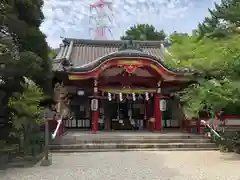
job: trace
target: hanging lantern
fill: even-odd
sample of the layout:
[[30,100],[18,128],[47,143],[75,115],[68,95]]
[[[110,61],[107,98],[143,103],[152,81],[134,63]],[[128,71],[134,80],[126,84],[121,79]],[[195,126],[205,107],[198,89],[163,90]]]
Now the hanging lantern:
[[119,93],[119,100],[122,101],[123,101],[122,93]]
[[91,102],[91,110],[93,111],[97,111],[98,109],[98,99],[92,99]]
[[160,111],[166,111],[167,105],[166,104],[166,100],[165,99],[161,99],[160,102]]
[[112,99],[111,93],[108,93],[108,100],[111,101]]
[[147,91],[145,94],[145,98],[148,102],[149,98],[149,95]]
[[78,90],[77,93],[78,96],[84,96],[85,93],[84,90]]
[[134,101],[136,101],[136,98],[135,93],[132,93],[133,102]]

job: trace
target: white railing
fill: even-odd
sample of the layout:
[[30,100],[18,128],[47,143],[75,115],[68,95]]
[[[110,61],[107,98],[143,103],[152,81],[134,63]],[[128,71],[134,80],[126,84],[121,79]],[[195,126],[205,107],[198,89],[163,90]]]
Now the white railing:
[[59,120],[57,120],[57,125],[55,130],[53,134],[52,135],[52,139],[55,139],[56,136],[58,131],[59,131],[59,129],[62,123],[64,117],[67,113],[67,110],[65,110],[62,114]]
[[203,124],[211,130],[211,132],[212,132],[218,137],[222,139],[223,139],[220,135],[220,134],[215,131],[205,120],[201,120],[202,125]]

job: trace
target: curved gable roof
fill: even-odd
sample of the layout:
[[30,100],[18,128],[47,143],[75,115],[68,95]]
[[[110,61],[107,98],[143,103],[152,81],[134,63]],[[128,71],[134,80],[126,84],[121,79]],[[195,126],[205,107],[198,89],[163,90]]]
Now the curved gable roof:
[[[123,45],[124,44],[128,42],[129,41],[123,40],[99,40],[77,39],[73,39],[67,38],[63,40],[63,44],[60,46],[60,50],[55,60],[54,61],[61,59],[66,59],[74,66],[82,66],[90,63],[95,61],[95,60],[108,55],[112,53],[118,52],[119,50]],[[133,41],[134,44],[144,52],[150,55],[163,58],[163,53],[161,47],[161,42],[159,41]]]
[[[129,41],[123,40],[99,40],[77,39],[73,39],[67,38],[63,40],[63,45],[60,46],[60,50],[56,58],[53,63],[53,71],[62,71],[62,63],[64,62],[71,65],[68,69],[69,71],[78,72],[86,72],[91,70],[108,59],[120,57],[141,57],[151,59],[155,62],[160,64],[165,67],[163,63],[164,59],[163,58],[163,50],[161,47],[161,41],[133,41],[136,48],[122,49],[122,46]],[[168,69],[171,71],[177,73],[186,73],[190,71],[187,69],[176,69],[172,70]]]

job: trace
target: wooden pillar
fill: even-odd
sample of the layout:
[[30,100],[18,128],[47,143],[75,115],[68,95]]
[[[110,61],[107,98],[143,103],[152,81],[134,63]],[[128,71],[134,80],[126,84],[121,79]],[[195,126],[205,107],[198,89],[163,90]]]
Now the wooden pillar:
[[146,100],[144,100],[144,115],[143,128],[146,129],[147,128],[148,114],[148,107],[147,109],[148,101]]
[[97,80],[94,80],[93,95],[93,100],[92,98],[91,103],[92,119],[92,132],[95,133],[98,131],[98,127],[99,113],[99,109],[98,94],[98,84]]
[[200,135],[201,133],[201,118],[198,118],[197,121],[197,134]]
[[162,130],[162,111],[161,113],[160,108],[161,92],[161,87],[160,89],[161,82],[158,82],[157,87],[157,92],[155,93],[154,100],[154,107],[155,123],[155,130],[158,131]]

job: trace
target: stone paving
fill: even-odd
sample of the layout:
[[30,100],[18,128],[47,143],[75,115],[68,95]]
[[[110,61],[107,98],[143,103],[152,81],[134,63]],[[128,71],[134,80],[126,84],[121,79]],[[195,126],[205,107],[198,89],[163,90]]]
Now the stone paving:
[[113,152],[91,153],[75,153],[53,154],[53,165],[49,167],[42,167],[38,165],[31,168],[16,169],[0,170],[0,180],[240,180],[240,157],[239,155],[216,152],[212,151],[200,152],[177,152],[179,151],[171,152],[153,152]]

